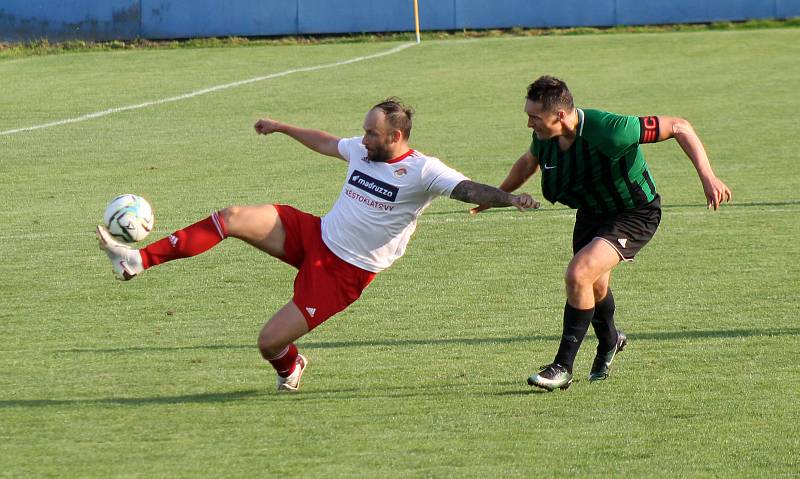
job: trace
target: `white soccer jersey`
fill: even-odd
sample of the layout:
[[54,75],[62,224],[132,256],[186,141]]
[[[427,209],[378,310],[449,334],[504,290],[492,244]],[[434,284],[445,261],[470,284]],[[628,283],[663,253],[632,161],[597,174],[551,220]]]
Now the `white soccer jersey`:
[[436,196],[449,196],[455,186],[468,177],[442,163],[439,159],[411,150],[407,154],[388,162],[373,162],[367,160],[367,151],[362,142],[362,136],[339,140],[338,151],[349,164],[347,176],[340,195],[330,211],[322,219],[322,239],[331,251],[343,260],[365,270],[377,273],[388,267],[403,254],[417,223],[417,218]]

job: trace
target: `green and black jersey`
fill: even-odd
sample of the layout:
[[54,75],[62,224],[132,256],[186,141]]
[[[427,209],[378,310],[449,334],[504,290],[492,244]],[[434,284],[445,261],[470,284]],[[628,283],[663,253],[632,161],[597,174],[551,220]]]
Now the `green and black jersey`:
[[633,209],[650,203],[656,196],[656,189],[639,144],[658,141],[658,126],[657,117],[641,117],[621,115],[597,110],[578,110],[579,121],[575,141],[567,151],[561,151],[558,145],[558,137],[539,141],[534,133],[531,152],[538,160],[542,173],[542,190],[544,198],[553,203],[559,202],[570,207],[598,214],[612,214]]

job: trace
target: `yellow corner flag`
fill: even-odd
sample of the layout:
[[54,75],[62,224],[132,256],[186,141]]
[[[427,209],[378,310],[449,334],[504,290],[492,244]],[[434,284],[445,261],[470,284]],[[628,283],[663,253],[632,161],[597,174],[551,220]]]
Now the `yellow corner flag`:
[[416,43],[419,44],[421,40],[420,39],[420,30],[419,15],[418,0],[414,0],[414,14],[415,18],[416,38]]

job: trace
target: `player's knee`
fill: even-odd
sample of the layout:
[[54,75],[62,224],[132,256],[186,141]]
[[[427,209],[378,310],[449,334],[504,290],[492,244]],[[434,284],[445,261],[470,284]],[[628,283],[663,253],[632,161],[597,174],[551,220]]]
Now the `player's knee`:
[[228,224],[234,221],[236,217],[240,215],[242,208],[241,206],[229,206],[222,209],[218,212],[226,222]]
[[258,342],[258,348],[263,358],[268,360],[273,358],[277,355],[284,349],[286,345],[276,341],[274,337],[262,333],[259,335]]
[[229,206],[220,210],[219,214],[222,218],[228,231],[229,235],[236,236],[238,229],[239,221],[238,221],[241,216],[244,209],[242,206],[237,206]]
[[565,282],[567,287],[572,288],[579,287],[587,285],[590,280],[587,269],[582,267],[578,265],[571,265],[567,270],[565,274]]

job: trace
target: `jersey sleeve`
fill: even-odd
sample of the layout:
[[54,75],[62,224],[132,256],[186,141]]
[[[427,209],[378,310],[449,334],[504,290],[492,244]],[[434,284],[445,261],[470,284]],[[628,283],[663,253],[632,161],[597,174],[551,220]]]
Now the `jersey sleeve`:
[[639,117],[633,116],[612,114],[610,113],[605,116],[603,120],[606,132],[604,144],[602,149],[605,154],[611,157],[617,157],[621,155],[630,148],[640,143],[641,130]]
[[426,189],[434,195],[441,196],[449,196],[456,185],[462,181],[468,180],[469,178],[435,158],[429,158],[429,159],[422,171],[421,180]]
[[357,155],[364,155],[365,150],[362,143],[362,137],[358,137],[346,138],[340,139],[337,145],[339,153],[348,163],[353,159],[358,159]]

